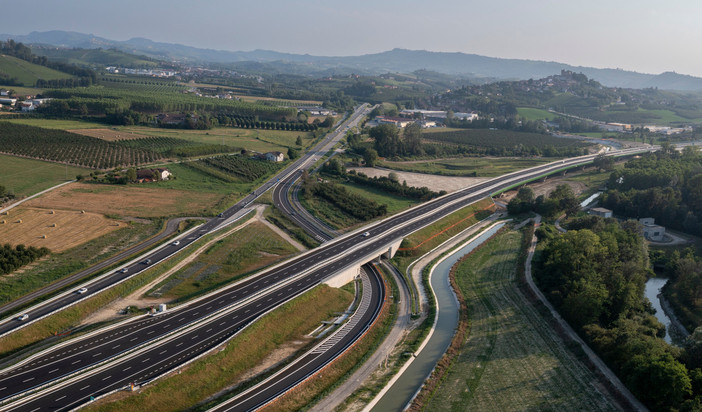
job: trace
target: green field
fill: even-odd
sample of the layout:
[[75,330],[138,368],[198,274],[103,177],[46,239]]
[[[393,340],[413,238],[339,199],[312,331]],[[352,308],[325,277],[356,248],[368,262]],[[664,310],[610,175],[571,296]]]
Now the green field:
[[37,79],[52,80],[71,78],[71,75],[38,65],[10,56],[4,55],[0,55],[0,73],[8,75],[12,78],[15,78],[25,86],[35,86]]
[[558,116],[546,110],[528,107],[520,107],[516,109],[518,115],[532,121],[539,120],[552,120]]
[[20,124],[51,129],[65,130],[80,129],[103,128],[107,128],[108,126],[102,123],[75,120],[53,119],[29,118],[24,119],[20,118],[21,119],[1,119],[4,121]]
[[702,118],[690,118],[682,117],[672,111],[659,109],[657,110],[645,109],[639,108],[636,113],[643,113],[648,114],[651,119],[651,123],[658,125],[662,123],[666,124],[677,123],[686,123],[693,122],[697,123],[702,122]]
[[421,173],[451,176],[462,176],[493,177],[530,167],[537,166],[548,162],[547,160],[535,158],[487,158],[467,157],[463,158],[432,160],[424,162],[400,162],[386,161],[380,162],[380,166],[396,170]]
[[208,130],[198,130],[166,129],[135,126],[117,127],[118,130],[153,136],[171,137],[212,144],[224,144],[229,146],[242,147],[248,150],[259,152],[280,151],[287,154],[287,147],[296,147],[295,142],[299,135],[303,141],[303,148],[309,147],[315,140],[312,132],[272,130],[262,130],[221,127]]
[[590,411],[617,410],[613,401],[600,389],[601,385],[596,375],[572,354],[550,325],[520,291],[516,277],[518,253],[522,234],[511,231],[502,233],[487,243],[467,259],[458,264],[455,278],[467,306],[469,333],[460,353],[425,408],[427,410],[498,410],[503,411],[526,410],[586,410]]
[[88,169],[48,162],[5,155],[0,155],[0,185],[4,186],[10,191],[19,196],[28,196],[69,180],[75,179],[75,175],[89,173]]

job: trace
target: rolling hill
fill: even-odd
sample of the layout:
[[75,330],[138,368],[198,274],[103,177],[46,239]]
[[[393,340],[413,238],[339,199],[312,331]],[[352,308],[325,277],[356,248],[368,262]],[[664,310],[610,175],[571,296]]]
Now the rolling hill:
[[309,74],[327,74],[336,71],[343,73],[354,72],[360,74],[381,74],[391,72],[410,73],[417,70],[424,70],[479,79],[517,80],[536,79],[559,73],[562,69],[582,73],[606,86],[634,88],[655,88],[688,91],[702,91],[702,78],[669,72],[656,75],[616,69],[605,69],[576,66],[557,62],[487,57],[474,54],[439,52],[419,50],[394,49],[386,52],[357,56],[331,57],[284,53],[265,50],[243,51],[230,51],[199,48],[177,44],[157,42],[142,38],[135,38],[125,41],[114,41],[89,34],[61,31],[33,32],[27,35],[0,34],[0,38],[11,38],[19,42],[36,45],[50,45],[67,48],[114,48],[127,53],[143,55],[156,59],[168,61],[223,63],[234,63],[251,62],[264,63],[267,69]]
[[22,86],[31,87],[35,85],[38,79],[50,80],[54,80],[71,78],[71,75],[56,70],[32,63],[10,56],[4,55],[0,55],[0,77],[7,77],[16,79],[17,85]]

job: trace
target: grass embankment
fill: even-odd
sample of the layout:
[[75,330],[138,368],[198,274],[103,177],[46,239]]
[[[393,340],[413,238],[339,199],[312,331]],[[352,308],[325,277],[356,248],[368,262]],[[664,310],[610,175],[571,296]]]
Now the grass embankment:
[[135,393],[121,392],[87,407],[86,410],[115,411],[133,410],[170,411],[185,410],[192,407],[232,385],[241,381],[250,370],[258,365],[278,348],[292,341],[301,341],[309,344],[312,340],[305,335],[317,327],[322,321],[332,318],[335,312],[344,311],[353,299],[353,294],[343,290],[321,285],[283,305],[249,326],[230,341],[222,351],[207,356],[184,368],[181,373],[172,375],[156,382]]
[[267,208],[264,212],[264,217],[271,222],[286,232],[294,238],[302,243],[306,248],[313,248],[319,245],[319,242],[318,242],[304,232],[304,230],[299,227],[285,216],[274,206]]
[[599,389],[600,385],[596,376],[570,351],[556,332],[522,293],[517,278],[520,251],[525,245],[519,232],[503,231],[454,266],[451,277],[454,288],[460,291],[461,311],[459,332],[445,358],[439,364],[437,371],[442,371],[418,398],[413,409],[440,410],[466,409],[474,410],[616,410],[614,402]]
[[262,268],[278,262],[295,253],[296,249],[262,223],[254,222],[229,236],[216,242],[190,263],[157,285],[148,295],[161,297],[179,301],[189,299],[237,280],[255,272]]
[[[372,355],[374,351],[381,343],[392,327],[397,316],[397,305],[386,302],[381,312],[371,328],[345,353],[312,377],[277,400],[263,410],[270,411],[287,411],[304,409],[307,405],[311,405],[328,395],[340,384],[346,379]],[[391,281],[385,284],[396,292],[396,285]],[[390,295],[397,296],[397,294],[387,290],[386,296]],[[383,278],[388,279],[390,278],[386,272]],[[376,387],[376,394],[382,387]]]
[[496,177],[508,173],[543,164],[553,160],[551,159],[527,158],[497,158],[475,157],[466,157],[462,158],[440,159],[434,159],[423,161],[382,161],[378,165],[387,168],[402,171],[449,176],[478,177]]
[[5,155],[0,155],[0,185],[5,186],[6,189],[19,197],[29,196],[64,182],[75,179],[76,175],[90,173],[88,169],[48,162]]
[[53,254],[47,259],[43,259],[21,269],[8,275],[0,277],[0,304],[5,304],[37,289],[104,260],[143,241],[159,232],[164,225],[160,220],[146,224],[142,223],[130,223],[124,228],[97,238],[87,243],[62,252]]
[[403,274],[408,265],[418,257],[421,256],[467,228],[490,215],[494,211],[495,207],[494,203],[491,198],[487,198],[453,213],[450,215],[418,231],[413,233],[404,239],[398,252],[393,260],[398,268]]

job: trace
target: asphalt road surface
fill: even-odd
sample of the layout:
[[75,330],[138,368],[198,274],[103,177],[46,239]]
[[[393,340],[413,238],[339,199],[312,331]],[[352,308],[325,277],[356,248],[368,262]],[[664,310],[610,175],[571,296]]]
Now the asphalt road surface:
[[[192,329],[174,338],[117,362],[122,369],[119,376],[100,372],[92,373],[78,381],[84,384],[78,388],[71,386],[73,392],[56,389],[21,406],[34,405],[42,410],[69,407],[131,382],[146,382],[194,358],[220,344],[264,312],[307,290],[329,276],[384,248],[389,244],[459,209],[501,189],[515,185],[517,182],[587,160],[580,158],[546,165],[492,179],[467,189],[449,194],[411,209],[365,228],[370,235],[366,237],[355,234],[348,235],[317,248],[261,275],[220,291],[185,308],[148,319],[140,319],[122,326],[118,336],[116,330],[109,330],[71,342],[79,347],[70,354],[74,358],[58,367],[54,362],[62,362],[68,353],[48,352],[15,369],[4,371],[0,376],[0,400],[56,379],[50,375],[66,375],[102,360],[106,360],[127,349],[122,344],[133,347],[171,331],[177,330],[186,324],[195,325]],[[306,274],[277,289],[269,288],[307,271]],[[212,319],[203,319],[220,309],[227,313]],[[63,346],[53,351],[65,351],[69,347]],[[243,300],[252,296],[257,296],[244,304]],[[105,370],[118,373],[114,366]],[[115,386],[107,384],[112,379]]]

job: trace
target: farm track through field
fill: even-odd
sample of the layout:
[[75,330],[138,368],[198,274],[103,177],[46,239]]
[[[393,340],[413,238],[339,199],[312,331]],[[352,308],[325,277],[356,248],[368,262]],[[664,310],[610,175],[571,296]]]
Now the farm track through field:
[[617,406],[601,390],[597,377],[567,349],[561,339],[519,290],[516,277],[516,259],[521,235],[515,232],[500,235],[459,265],[455,276],[467,302],[470,321],[470,331],[462,350],[445,379],[427,406],[427,410],[616,410]]

